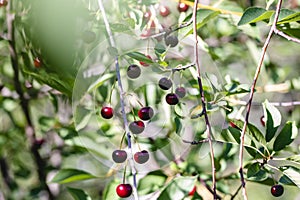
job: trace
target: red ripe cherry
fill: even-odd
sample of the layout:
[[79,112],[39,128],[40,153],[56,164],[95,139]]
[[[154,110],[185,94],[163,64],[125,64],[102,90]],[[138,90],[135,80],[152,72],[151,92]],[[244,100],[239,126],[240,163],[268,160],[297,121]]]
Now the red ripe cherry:
[[174,93],[170,93],[166,95],[166,102],[170,105],[174,105],[178,104],[179,100],[176,94]]
[[127,159],[127,155],[126,151],[122,150],[115,150],[112,154],[112,158],[114,162],[118,163],[122,163]]
[[186,12],[188,10],[189,6],[187,4],[183,3],[179,3],[177,9],[178,7],[178,11],[181,12]]
[[113,111],[114,113],[113,108],[106,106],[107,107],[103,107],[101,110],[101,116],[106,119],[109,119],[113,117]]
[[160,79],[158,84],[161,89],[166,90],[170,89],[172,86],[172,81],[166,77],[164,77]]
[[149,155],[148,151],[144,150],[140,151],[142,152],[136,152],[134,155],[134,159],[137,163],[142,164],[146,163],[149,159]]
[[141,70],[139,66],[134,64],[133,64],[129,66],[127,70],[127,76],[132,79],[135,79],[139,77],[141,73]]
[[129,197],[132,193],[132,186],[129,184],[119,184],[116,189],[116,192],[118,196],[122,198],[126,198]]
[[153,109],[150,107],[144,107],[142,108],[138,111],[138,115],[141,120],[148,120],[152,118],[154,113]]
[[265,127],[265,120],[264,116],[261,116],[260,121],[263,127],[264,125]]
[[183,98],[186,94],[186,89],[183,87],[180,87],[176,88],[175,92],[179,98]]
[[2,7],[7,6],[8,3],[7,0],[0,0],[0,7],[1,7],[4,6]]
[[273,185],[271,188],[271,194],[276,197],[278,197],[282,195],[284,191],[284,189],[282,185]]
[[36,68],[40,68],[42,66],[42,62],[41,61],[37,56],[34,60],[34,65]]
[[162,17],[167,17],[170,13],[170,11],[168,7],[166,6],[160,6],[159,12]]
[[138,121],[134,121],[129,124],[129,128],[132,133],[135,134],[139,134],[143,132],[145,128],[144,122],[139,120]]
[[[145,62],[141,61],[139,62],[142,66],[146,67],[150,65],[149,64]],[[146,55],[146,57],[148,57],[151,61],[152,59],[150,55]]]

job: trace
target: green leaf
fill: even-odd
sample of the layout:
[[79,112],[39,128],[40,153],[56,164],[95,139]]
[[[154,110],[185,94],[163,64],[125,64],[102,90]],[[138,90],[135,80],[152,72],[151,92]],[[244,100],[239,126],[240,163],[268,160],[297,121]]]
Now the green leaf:
[[279,151],[283,149],[288,145],[293,142],[293,141],[296,137],[298,133],[297,126],[296,128],[295,122],[292,122],[288,121],[283,128],[276,138],[273,145],[273,150],[275,151]]
[[63,184],[68,183],[74,182],[91,179],[96,178],[96,176],[92,175],[87,172],[81,170],[75,169],[63,169],[59,171],[51,181],[51,182]]
[[73,188],[68,187],[67,189],[69,193],[70,193],[74,200],[91,200],[91,196],[90,198],[84,191],[79,189]]
[[277,108],[269,103],[267,99],[263,104],[264,116],[266,120],[266,142],[267,142],[271,141],[275,134],[277,130],[280,125],[281,121],[281,115]]
[[[214,11],[206,9],[201,9],[201,12],[197,12],[197,29],[199,29],[203,26],[210,20],[218,16],[218,15],[222,13],[218,11]],[[191,26],[186,32],[184,35],[186,36],[192,33],[193,32],[193,28]],[[187,22],[191,19],[192,15],[192,14],[190,15],[183,21]]]
[[262,8],[256,7],[250,7],[244,12],[239,22],[238,21],[238,26],[240,26],[246,24],[252,23],[269,19],[272,15],[275,12],[273,11],[268,11]]
[[298,188],[300,188],[300,173],[299,169],[293,168],[294,167],[289,167],[289,168],[283,171],[283,174],[289,178],[295,185],[297,185]]
[[247,174],[248,180],[257,181],[262,181],[267,179],[268,177],[268,175],[266,171],[262,169],[259,162],[256,162],[249,166],[248,171],[247,169]]
[[182,124],[179,118],[180,117],[175,117],[174,122],[175,120],[176,132],[177,134],[181,134],[180,133],[182,129]]
[[300,21],[300,12],[296,12],[298,13],[294,13],[289,15],[285,17],[276,23],[278,24],[282,24],[287,23]]
[[240,144],[240,138],[241,134],[240,130],[239,130],[236,128],[228,127],[228,129],[231,134],[238,144],[239,142]]
[[182,199],[186,196],[188,195],[188,194],[193,188],[197,179],[197,177],[180,177],[173,179],[162,191],[159,197],[158,196],[158,200],[167,200]]
[[266,144],[266,141],[263,135],[258,128],[253,125],[249,123],[248,125],[249,131],[250,129],[249,135],[250,133],[252,137],[256,139],[255,140],[263,144]]
[[115,76],[115,74],[113,73],[108,73],[104,74],[105,75],[99,77],[95,82],[90,85],[87,91],[87,93],[88,93],[99,87],[108,80]]
[[156,191],[163,187],[167,177],[162,171],[155,171],[148,173],[145,177],[140,180],[138,186],[138,190],[140,195],[145,195]]
[[132,52],[125,54],[132,58],[136,60],[144,62],[148,64],[152,64],[154,62],[145,55],[139,52]]
[[114,23],[116,24],[110,24],[111,28],[112,31],[115,32],[125,32],[130,30],[129,26],[124,24],[118,23]]
[[113,181],[108,184],[106,184],[106,187],[105,187],[103,192],[102,199],[107,200],[116,200],[121,199],[117,196],[116,192],[116,188],[120,183],[121,182],[115,180]]

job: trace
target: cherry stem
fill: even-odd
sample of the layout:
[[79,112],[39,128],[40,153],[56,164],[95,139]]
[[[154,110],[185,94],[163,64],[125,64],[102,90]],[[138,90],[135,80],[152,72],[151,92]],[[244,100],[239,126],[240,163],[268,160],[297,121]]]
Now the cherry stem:
[[120,145],[120,149],[122,149],[122,145],[124,141],[126,133],[127,132],[124,132],[121,139]]
[[195,61],[194,62],[198,73],[197,78],[202,106],[203,111],[202,112],[204,116],[205,120],[207,135],[207,139],[209,143],[211,161],[212,177],[212,188],[214,199],[217,199],[216,186],[216,171],[214,157],[214,151],[212,141],[212,129],[209,120],[206,108],[206,101],[204,93],[202,81],[201,76],[201,70],[199,58],[198,36],[197,31],[197,13],[199,0],[195,0],[193,10],[192,21],[193,19],[193,25],[194,45],[194,57]]
[[[116,55],[115,58],[115,65],[118,84],[120,96],[121,111],[123,119],[126,134],[128,142],[128,147],[131,152],[131,156],[133,153],[133,151],[131,147],[131,137],[128,125],[128,123],[125,110],[125,103],[124,99],[125,95],[123,88],[120,72],[119,59],[118,55]],[[107,18],[104,6],[102,0],[98,0],[98,5],[102,15],[106,30],[107,33],[109,38],[110,46],[114,48],[116,48],[116,46],[110,26],[110,25]],[[129,164],[130,162],[133,177],[134,187],[133,189],[135,194],[134,195],[134,199],[138,199],[137,187],[136,182],[136,176],[137,172],[135,168],[132,156],[130,157]]]
[[116,82],[115,81],[113,85],[112,85],[109,97],[109,103],[111,106],[111,99],[112,95],[115,85]]
[[240,139],[239,160],[239,169],[240,177],[242,188],[242,193],[244,200],[247,200],[246,185],[246,183],[243,172],[243,161],[244,141],[245,135],[248,123],[249,123],[249,119],[252,103],[253,98],[257,81],[261,70],[266,53],[268,47],[270,43],[272,35],[276,32],[276,25],[279,17],[280,9],[282,4],[282,0],[278,0],[277,6],[273,23],[267,37],[262,49],[261,54],[255,74],[253,80],[247,105],[247,109],[245,118],[245,122],[242,130]]

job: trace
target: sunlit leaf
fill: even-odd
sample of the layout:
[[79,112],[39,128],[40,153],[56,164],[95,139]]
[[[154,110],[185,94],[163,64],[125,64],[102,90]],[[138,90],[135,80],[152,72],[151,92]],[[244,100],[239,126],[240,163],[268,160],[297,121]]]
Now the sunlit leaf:
[[293,141],[296,137],[298,133],[297,126],[296,128],[295,122],[292,122],[288,121],[278,135],[275,140],[273,146],[273,150],[275,151],[279,151],[283,149],[288,145],[293,142]]
[[51,181],[51,182],[63,184],[68,183],[80,181],[85,180],[97,178],[95,176],[90,174],[90,173],[80,170],[76,169],[63,169],[59,171]]

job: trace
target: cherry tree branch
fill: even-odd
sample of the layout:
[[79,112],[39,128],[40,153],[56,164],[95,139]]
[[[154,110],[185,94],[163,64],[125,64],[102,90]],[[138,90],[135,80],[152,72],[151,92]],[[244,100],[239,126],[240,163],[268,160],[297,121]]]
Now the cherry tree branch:
[[255,88],[263,63],[266,53],[268,47],[272,36],[276,29],[276,25],[278,20],[279,15],[281,6],[282,4],[282,0],[279,0],[277,4],[276,12],[275,13],[275,17],[272,25],[265,42],[263,46],[261,54],[256,71],[254,77],[250,92],[250,94],[247,106],[247,110],[245,118],[245,122],[243,126],[240,139],[239,160],[239,171],[242,188],[242,193],[244,200],[248,200],[246,189],[246,184],[244,176],[243,167],[243,161],[244,141],[247,126],[249,122],[249,117],[251,109],[252,102],[255,90]]
[[[138,198],[136,177],[137,173],[136,169],[134,165],[133,156],[132,158],[133,152],[132,148],[131,135],[128,126],[128,121],[126,116],[125,107],[125,100],[124,102],[125,96],[125,92],[124,92],[120,73],[119,60],[119,58],[117,54],[115,57],[115,66],[118,84],[120,94],[121,114],[122,112],[123,121],[126,133],[128,145],[128,147],[131,152],[131,157],[129,158],[129,162],[130,164],[133,177],[133,184],[134,198],[137,200]],[[100,10],[102,14],[103,20],[105,25],[106,31],[108,35],[110,44],[112,48],[116,48],[115,40],[114,40],[112,31],[111,30],[110,26],[105,10],[102,0],[98,0],[98,5]]]
[[37,168],[39,180],[42,188],[46,190],[50,199],[54,199],[54,196],[49,188],[47,184],[46,177],[46,171],[45,173],[46,163],[42,157],[39,152],[39,147],[36,143],[36,138],[34,126],[31,119],[29,105],[29,100],[25,97],[19,75],[19,69],[18,56],[16,48],[15,39],[15,15],[12,11],[12,1],[9,1],[7,8],[6,18],[7,28],[7,39],[9,44],[9,48],[10,58],[14,74],[14,86],[18,95],[19,95],[20,103],[23,113],[24,113],[27,124],[25,131],[27,137],[29,141],[31,153],[33,157]]
[[290,41],[292,41],[300,44],[300,40],[297,38],[292,37],[279,30],[276,28],[275,27],[274,32],[275,34],[279,35],[284,38]]
[[193,33],[195,41],[194,46],[194,62],[198,73],[197,78],[201,100],[203,110],[202,112],[204,116],[205,120],[207,134],[207,138],[209,143],[210,151],[211,162],[212,174],[212,188],[214,199],[217,199],[216,188],[216,171],[214,159],[214,152],[212,138],[212,131],[207,112],[206,107],[206,101],[204,93],[202,81],[201,76],[201,70],[199,58],[198,36],[197,33],[197,13],[199,0],[195,0],[193,10],[193,17],[192,15],[193,23]]

